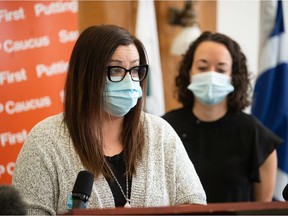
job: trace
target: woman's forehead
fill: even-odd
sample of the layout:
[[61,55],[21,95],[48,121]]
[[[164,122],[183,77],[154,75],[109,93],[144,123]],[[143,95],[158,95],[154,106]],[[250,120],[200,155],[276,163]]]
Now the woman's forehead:
[[201,60],[204,60],[208,62],[217,62],[217,63],[221,62],[229,64],[232,64],[232,58],[230,53],[226,46],[220,43],[210,41],[207,41],[200,43],[196,50],[194,56],[194,62]]

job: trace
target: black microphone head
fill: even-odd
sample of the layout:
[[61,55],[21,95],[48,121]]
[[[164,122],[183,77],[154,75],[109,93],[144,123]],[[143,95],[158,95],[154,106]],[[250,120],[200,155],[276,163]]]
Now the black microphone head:
[[27,208],[26,204],[22,198],[19,191],[14,187],[10,185],[0,185],[0,215],[26,215],[27,211]]
[[79,172],[72,191],[72,197],[74,193],[75,194],[82,194],[88,197],[86,201],[87,201],[91,194],[93,184],[94,180],[94,176],[91,172],[84,170]]
[[288,184],[287,184],[284,189],[282,193],[282,195],[285,201],[288,201]]

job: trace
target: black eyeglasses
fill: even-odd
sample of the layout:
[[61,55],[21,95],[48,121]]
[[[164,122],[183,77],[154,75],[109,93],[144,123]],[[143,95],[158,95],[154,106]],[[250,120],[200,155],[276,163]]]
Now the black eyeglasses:
[[120,66],[109,66],[107,67],[107,71],[108,79],[112,82],[119,82],[123,80],[126,75],[126,74],[128,71],[130,75],[132,80],[136,82],[140,82],[140,81],[144,80],[148,72],[148,65],[138,65],[140,66],[136,66],[129,69],[126,69]]

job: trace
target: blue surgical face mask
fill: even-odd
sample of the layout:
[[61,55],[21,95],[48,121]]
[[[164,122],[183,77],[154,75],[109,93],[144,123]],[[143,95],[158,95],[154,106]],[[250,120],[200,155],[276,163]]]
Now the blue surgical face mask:
[[189,86],[188,84],[188,89],[193,92],[194,96],[202,103],[206,105],[214,105],[220,103],[228,94],[234,90],[234,88],[232,84],[231,83],[231,77],[227,75],[216,72],[210,71],[212,72],[205,72],[197,74],[191,76],[191,82]]
[[107,77],[107,84],[106,89],[104,93],[104,110],[109,114],[115,116],[123,116],[127,114],[130,110],[132,108],[136,105],[138,100],[142,95],[142,90],[139,82],[135,82],[131,80],[130,76],[126,76],[121,82],[111,82]]

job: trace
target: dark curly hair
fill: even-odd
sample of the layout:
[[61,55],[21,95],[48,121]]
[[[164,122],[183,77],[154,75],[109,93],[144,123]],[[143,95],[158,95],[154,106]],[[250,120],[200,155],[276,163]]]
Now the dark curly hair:
[[227,48],[232,58],[232,84],[234,87],[234,91],[228,95],[228,109],[237,112],[242,110],[250,104],[249,95],[249,91],[251,91],[251,86],[249,78],[245,55],[242,52],[239,44],[229,37],[225,35],[218,33],[214,33],[207,31],[202,33],[200,37],[192,43],[187,51],[184,55],[182,60],[179,66],[179,73],[175,79],[177,100],[182,103],[184,107],[192,108],[194,101],[194,94],[186,88],[190,83],[190,73],[191,69],[194,59],[194,55],[197,48],[201,43],[206,41],[210,41],[222,44]]

